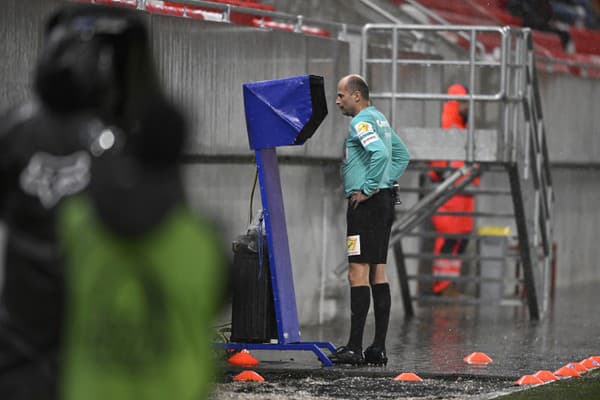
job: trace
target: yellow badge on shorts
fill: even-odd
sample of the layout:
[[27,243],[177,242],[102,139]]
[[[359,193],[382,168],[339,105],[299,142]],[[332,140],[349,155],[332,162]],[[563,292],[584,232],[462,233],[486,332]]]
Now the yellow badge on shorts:
[[352,256],[359,255],[361,254],[360,249],[360,235],[353,235],[347,237],[347,252],[348,256]]

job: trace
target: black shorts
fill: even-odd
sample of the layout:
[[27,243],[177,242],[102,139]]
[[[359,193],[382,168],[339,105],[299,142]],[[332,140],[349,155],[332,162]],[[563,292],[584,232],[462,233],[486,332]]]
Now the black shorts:
[[350,204],[350,200],[348,200],[347,216],[347,235],[348,259],[350,263],[386,264],[387,260],[387,255],[391,228],[394,216],[394,208],[391,189],[383,189],[367,200],[359,204],[355,211]]

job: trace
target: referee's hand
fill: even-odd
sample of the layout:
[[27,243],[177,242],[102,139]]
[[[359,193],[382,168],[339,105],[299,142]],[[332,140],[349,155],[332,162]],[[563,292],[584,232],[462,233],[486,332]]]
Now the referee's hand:
[[354,210],[358,207],[359,203],[363,202],[369,199],[372,195],[378,193],[376,192],[380,192],[378,188],[373,194],[369,196],[365,194],[361,191],[357,191],[353,192],[351,197],[350,200],[350,205],[351,205]]

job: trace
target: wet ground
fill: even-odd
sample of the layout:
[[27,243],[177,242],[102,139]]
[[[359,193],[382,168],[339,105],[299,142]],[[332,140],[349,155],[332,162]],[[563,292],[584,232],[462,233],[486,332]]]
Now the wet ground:
[[325,399],[427,399],[476,399],[491,398],[486,396],[510,392],[516,389],[510,382],[496,379],[472,379],[461,377],[450,379],[443,379],[425,378],[423,382],[402,382],[394,381],[390,376],[345,376],[337,373],[304,377],[292,372],[286,376],[266,373],[268,380],[260,383],[240,382],[235,382],[217,385],[216,399],[284,399],[288,400]]
[[[553,371],[570,362],[579,361],[593,355],[600,356],[600,318],[597,311],[600,300],[600,293],[593,284],[565,290],[559,290],[545,318],[540,321],[530,321],[525,307],[485,307],[450,305],[440,305],[417,308],[415,317],[406,321],[401,315],[392,317],[388,338],[388,355],[390,359],[387,367],[333,367],[323,368],[318,360],[309,352],[278,352],[256,351],[252,353],[262,362],[255,370],[265,376],[266,383],[232,383],[231,378],[238,370],[226,369],[225,375],[217,386],[215,399],[265,399],[356,398],[485,399],[520,390],[513,382],[521,376],[544,369]],[[303,328],[303,340],[330,341],[337,345],[345,343],[349,323],[343,320],[326,326]],[[462,361],[465,356],[475,351],[486,352],[494,361],[486,366],[471,366]],[[415,372],[426,380],[420,383],[395,382],[391,378],[406,371]],[[365,344],[372,336],[372,325],[368,325],[365,334]]]

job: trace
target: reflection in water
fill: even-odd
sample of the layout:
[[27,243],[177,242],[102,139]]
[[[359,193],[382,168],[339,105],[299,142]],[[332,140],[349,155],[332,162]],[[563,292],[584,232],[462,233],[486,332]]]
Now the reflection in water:
[[[592,355],[600,355],[600,340],[598,336],[598,323],[595,309],[600,301],[600,294],[592,284],[570,289],[557,291],[555,302],[542,321],[529,321],[526,307],[484,307],[453,305],[440,305],[416,308],[416,317],[406,320],[397,307],[392,318],[387,346],[390,360],[387,369],[439,374],[466,374],[514,377],[533,373],[541,369],[555,370],[569,362],[582,360]],[[347,338],[343,324],[328,324],[329,329],[314,327],[303,328],[304,339],[316,337],[339,344]],[[486,366],[467,365],[463,360],[464,356],[476,351],[485,352],[494,361]],[[367,326],[365,338],[369,337],[372,327]]]
[[460,346],[465,341],[461,331],[465,328],[461,324],[463,314],[458,306],[451,305],[449,306],[438,306],[431,309],[430,322],[431,326],[429,336],[428,347],[431,358],[432,366],[436,366],[440,372],[447,373],[455,373],[462,370],[464,366]]

